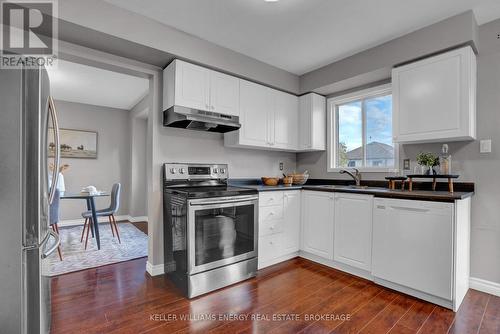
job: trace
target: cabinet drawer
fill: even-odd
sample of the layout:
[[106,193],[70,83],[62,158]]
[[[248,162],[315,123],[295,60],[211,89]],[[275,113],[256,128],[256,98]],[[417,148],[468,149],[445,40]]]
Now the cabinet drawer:
[[281,205],[276,205],[272,206],[268,206],[259,208],[259,221],[260,223],[268,221],[280,220],[283,219],[283,206]]
[[258,259],[259,263],[264,263],[274,259],[280,256],[281,247],[281,243],[282,233],[277,233],[279,234],[275,234],[259,237],[258,254]]
[[259,206],[262,207],[266,206],[283,205],[283,192],[281,191],[271,191],[263,193],[261,192],[259,195]]
[[284,231],[284,221],[285,220],[282,219],[278,220],[270,220],[260,221],[259,224],[259,236],[264,236],[279,233]]

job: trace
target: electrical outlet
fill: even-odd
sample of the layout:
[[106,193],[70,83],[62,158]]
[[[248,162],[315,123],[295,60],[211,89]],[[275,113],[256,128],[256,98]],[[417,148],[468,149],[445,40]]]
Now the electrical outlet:
[[500,33],[498,34],[497,35],[497,39],[500,39]]
[[283,171],[284,167],[284,165],[282,161],[281,163],[280,161],[279,166],[280,171]]
[[491,153],[492,147],[491,149],[492,143],[491,139],[487,139],[489,140],[480,140],[480,153]]
[[403,169],[406,170],[410,170],[410,159],[404,159],[403,162]]

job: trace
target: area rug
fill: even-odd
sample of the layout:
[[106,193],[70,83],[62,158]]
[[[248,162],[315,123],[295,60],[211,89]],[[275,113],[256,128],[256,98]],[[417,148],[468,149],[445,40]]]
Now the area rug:
[[129,260],[147,256],[148,248],[148,236],[130,223],[119,223],[118,225],[121,241],[121,245],[117,238],[113,237],[109,224],[99,224],[100,237],[101,243],[101,250],[97,249],[96,241],[89,236],[88,246],[86,250],[84,248],[85,240],[80,242],[83,226],[59,228],[61,241],[63,261],[60,261],[56,250],[49,258],[50,262],[50,276],[58,275],[81,270]]

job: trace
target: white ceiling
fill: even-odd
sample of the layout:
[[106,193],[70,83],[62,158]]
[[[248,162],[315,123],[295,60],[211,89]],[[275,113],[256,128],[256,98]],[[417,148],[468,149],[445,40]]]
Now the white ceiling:
[[75,63],[62,60],[58,60],[55,68],[47,68],[50,80],[51,92],[53,99],[122,109],[129,110],[134,106],[148,93],[149,87],[149,82],[145,79],[119,73],[98,68]]
[[188,33],[299,75],[398,37],[446,18],[473,9],[479,25],[500,17],[500,0],[320,0],[281,0],[277,2],[269,2],[259,0],[104,0],[115,5],[143,15]]

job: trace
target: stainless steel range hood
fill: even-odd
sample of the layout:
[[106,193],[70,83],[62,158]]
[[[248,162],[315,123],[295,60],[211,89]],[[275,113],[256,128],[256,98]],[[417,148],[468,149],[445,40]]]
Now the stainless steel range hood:
[[234,116],[200,110],[179,106],[173,106],[164,111],[163,126],[170,127],[182,128],[201,131],[224,133],[237,130],[241,127],[238,116]]

